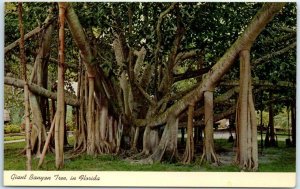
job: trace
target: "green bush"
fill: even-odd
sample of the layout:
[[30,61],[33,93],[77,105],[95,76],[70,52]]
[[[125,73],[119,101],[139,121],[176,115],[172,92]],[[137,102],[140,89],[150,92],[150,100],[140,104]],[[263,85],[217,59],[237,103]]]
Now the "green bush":
[[20,133],[21,129],[19,125],[6,125],[4,128],[4,132],[5,134],[12,133]]
[[75,131],[76,129],[76,125],[72,122],[68,122],[66,123],[67,127],[67,130],[70,131]]
[[11,133],[11,128],[9,126],[5,126],[4,129],[4,133],[6,134]]

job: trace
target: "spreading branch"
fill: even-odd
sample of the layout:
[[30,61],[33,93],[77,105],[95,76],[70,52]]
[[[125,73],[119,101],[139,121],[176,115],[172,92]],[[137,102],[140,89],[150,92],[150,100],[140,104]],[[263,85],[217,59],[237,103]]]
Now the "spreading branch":
[[278,30],[291,33],[296,33],[296,29],[294,29],[286,27],[281,27],[276,29],[278,29]]
[[286,41],[295,37],[296,37],[296,33],[289,33],[289,34],[278,37],[274,39],[275,38],[268,38],[267,40],[263,41],[263,44],[266,45],[274,44]]
[[[25,35],[24,36],[24,41],[28,39],[29,39],[35,35],[39,33],[48,27],[55,19],[56,18],[47,18],[44,23],[40,26],[36,27],[36,28],[29,32]],[[20,42],[21,38],[18,39],[12,43],[6,46],[4,50],[4,52],[5,54],[17,46]]]
[[95,84],[96,86],[95,91],[100,90],[103,95],[104,93],[107,99],[111,99],[112,92],[110,91],[104,90],[106,89],[104,88],[109,89],[109,84],[107,84],[107,81],[101,73],[99,73],[100,67],[96,68],[95,64],[94,63],[94,57],[93,57],[90,45],[87,39],[82,27],[76,14],[75,11],[71,5],[69,5],[67,10],[66,13],[66,19],[74,40],[80,51],[82,58],[82,60],[86,66],[87,72],[89,76],[98,78],[100,78],[95,80]]
[[153,105],[157,104],[156,103],[146,91],[136,82],[134,83],[135,85],[139,90],[142,95]]
[[176,57],[175,59],[175,63],[176,65],[185,60],[188,59],[192,58],[198,55],[199,55],[200,51],[200,49],[194,49],[192,50],[183,52],[179,52]]
[[[236,106],[235,104],[228,109],[218,114],[214,115],[214,122],[220,121],[221,120],[225,118],[227,118],[232,115],[235,114],[236,110]],[[194,127],[205,127],[205,125],[203,120],[196,120],[194,124]],[[180,128],[185,128],[187,125],[187,123],[185,122],[180,122],[179,127]],[[201,114],[202,116],[204,113],[204,108],[203,110],[199,115],[198,113],[198,116]],[[197,117],[195,114],[194,118],[196,118]]]
[[179,13],[178,9],[176,9],[177,27],[175,38],[173,42],[173,43],[169,57],[169,63],[168,61],[169,67],[169,73],[172,73],[172,71],[176,63],[176,59],[178,52],[179,47],[185,32],[185,30],[184,26],[182,22],[182,19]]
[[[68,64],[64,65],[67,70],[69,68],[74,70],[78,70],[78,66],[74,65],[73,65]],[[58,60],[54,58],[50,57],[49,60],[50,61],[53,63],[58,64]]]
[[199,77],[206,73],[210,70],[211,67],[206,67],[208,68],[204,68],[197,70],[188,71],[184,73],[180,74],[175,74],[174,76],[174,80],[175,82],[183,80],[192,78]]
[[[252,83],[253,86],[262,87],[267,87],[271,88],[280,87],[285,87],[294,88],[295,86],[295,84],[291,82],[285,81],[278,81],[275,83],[269,82],[271,81],[263,80],[253,80]],[[220,82],[220,85],[225,86],[239,86],[239,81],[235,80],[231,80],[233,81],[226,81]]]
[[159,18],[157,22],[156,29],[157,41],[156,48],[154,54],[155,68],[155,76],[154,80],[155,86],[155,91],[157,86],[158,70],[157,70],[159,59],[159,53],[161,46],[162,37],[161,30],[161,26],[163,19],[169,12],[175,8],[175,5],[178,3],[172,3],[170,7],[160,14]]
[[263,30],[267,24],[271,21],[276,13],[281,10],[285,3],[267,3],[263,5],[263,6],[253,18],[249,25],[235,42],[204,77],[200,85],[195,89],[186,95],[169,108],[163,113],[150,119],[144,120],[136,120],[136,126],[143,126],[147,125],[151,127],[155,127],[165,123],[169,114],[173,114],[178,115],[184,110],[185,110],[188,104],[196,102],[203,99],[204,90],[206,91],[217,84],[221,79],[224,74],[229,70],[235,61],[234,61],[238,55],[241,50],[248,49],[250,48],[257,37]]
[[[55,100],[57,100],[57,94],[48,90],[33,83],[29,84],[28,85],[28,86],[31,92],[35,93],[37,95],[41,96]],[[10,77],[5,77],[4,80],[4,84],[12,86],[19,88],[24,88],[25,82],[22,80]],[[78,107],[79,105],[78,99],[70,97],[73,96],[70,94],[65,96],[65,103],[72,106]]]
[[172,85],[173,81],[173,71],[172,71],[175,65],[175,61],[178,50],[180,46],[180,44],[185,32],[185,29],[183,25],[181,17],[179,13],[178,7],[176,5],[176,12],[177,24],[177,28],[174,40],[173,41],[173,45],[172,45],[167,64],[167,67],[163,69],[164,71],[162,80],[160,82],[159,88],[158,90],[162,93],[168,93],[169,89],[170,91],[170,86]]
[[258,64],[267,60],[269,60],[274,57],[281,55],[296,47],[296,42],[293,43],[286,47],[280,50],[266,55],[262,57],[257,59],[254,61],[253,62],[254,66],[256,64]]
[[[215,105],[216,104],[219,104],[229,100],[232,96],[238,92],[239,92],[239,87],[233,87],[233,88],[227,91],[221,95],[216,97],[214,100]],[[195,117],[199,117],[199,116],[204,114],[204,107],[201,107],[195,111]],[[184,116],[185,115],[182,115],[182,119]]]

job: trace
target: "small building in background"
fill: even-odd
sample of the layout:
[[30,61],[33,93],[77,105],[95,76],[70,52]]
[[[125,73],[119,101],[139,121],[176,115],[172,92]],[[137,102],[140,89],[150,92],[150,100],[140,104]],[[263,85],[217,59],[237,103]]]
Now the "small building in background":
[[10,111],[5,109],[4,110],[4,123],[6,123],[10,122]]
[[226,129],[230,128],[229,127],[229,119],[224,119],[220,120],[214,123],[217,125],[217,129],[221,130]]

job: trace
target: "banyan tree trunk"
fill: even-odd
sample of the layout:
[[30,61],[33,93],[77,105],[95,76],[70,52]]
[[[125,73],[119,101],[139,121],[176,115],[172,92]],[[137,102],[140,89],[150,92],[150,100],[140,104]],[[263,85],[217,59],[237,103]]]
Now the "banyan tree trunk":
[[23,78],[25,82],[24,89],[24,94],[25,114],[25,130],[26,134],[25,138],[26,142],[26,148],[25,148],[27,160],[26,163],[26,170],[31,170],[32,165],[31,164],[31,153],[30,134],[30,124],[29,101],[29,91],[27,82],[26,69],[25,51],[24,42],[24,30],[23,26],[22,9],[22,3],[18,3],[18,16],[20,35],[20,44],[19,42],[20,50],[20,61],[22,68],[22,72]]
[[203,147],[203,154],[201,158],[201,163],[204,161],[218,165],[220,164],[220,162],[215,152],[214,146],[213,131],[213,126],[214,122],[213,115],[214,114],[213,109],[213,91],[209,90],[204,92],[204,97],[205,119],[205,123]]
[[[46,137],[46,131],[45,126],[46,122],[47,105],[48,99],[37,95],[29,91],[29,97],[32,114],[32,120],[33,118],[32,125],[33,125],[31,135],[31,141],[32,153],[39,157],[41,153],[42,147],[44,145]],[[47,80],[48,62],[50,49],[51,37],[53,29],[53,25],[51,23],[45,30],[41,39],[37,55],[35,60],[34,67],[30,79],[30,83],[35,83],[39,86],[47,88]],[[49,15],[46,20],[52,19]]]
[[79,114],[78,122],[79,122],[77,131],[76,132],[75,137],[74,152],[78,152],[82,153],[82,152],[86,151],[86,146],[87,142],[86,137],[86,124],[85,113],[86,109],[85,104],[85,86],[84,88],[85,80],[85,75],[84,70],[85,69],[81,68],[80,77],[79,76],[80,82],[77,83],[80,83],[78,96],[80,104],[78,115]]
[[257,133],[257,123],[254,105],[252,91],[250,63],[250,50],[244,50],[240,52],[240,92],[237,107],[237,114],[236,118],[237,128],[237,149],[238,147],[237,153],[236,160],[241,169],[252,170],[254,171],[258,169],[258,156]]
[[149,155],[149,154],[154,152],[156,149],[159,143],[158,129],[151,129],[150,127],[146,127],[143,136],[143,152],[145,155]]
[[[151,129],[150,127],[146,126],[144,130],[143,137],[143,149],[141,153],[136,155],[136,156],[145,155],[147,155],[146,156],[155,151],[159,143],[159,140],[158,129]],[[134,140],[132,147],[132,150],[135,149],[138,141],[138,135],[139,137],[138,131],[139,133],[139,128],[137,128],[135,133]],[[154,107],[150,106],[147,113],[146,118],[150,118],[153,114],[153,108]]]
[[[53,24],[50,24],[46,29],[41,40],[41,45],[40,45],[38,53],[36,57],[35,63],[37,68],[36,74],[36,82],[38,86],[41,86],[46,89],[48,88],[48,62],[50,55],[51,38],[53,30]],[[38,98],[42,116],[43,124],[46,128],[50,127],[49,107],[49,103],[48,98],[47,98],[40,96]],[[51,13],[50,16],[47,17],[46,21],[52,18],[52,17]],[[52,9],[49,10],[52,11]]]
[[94,155],[95,153],[95,122],[94,109],[95,104],[94,99],[94,77],[90,77],[88,78],[89,88],[88,102],[87,119],[87,154],[90,155]]
[[64,143],[64,131],[65,121],[64,117],[65,112],[64,91],[64,32],[65,12],[67,7],[66,3],[58,3],[59,5],[59,54],[58,75],[57,96],[57,112],[56,114],[57,116],[55,120],[55,151],[56,167],[57,169],[61,169],[63,167],[64,163],[64,151],[63,147]]
[[45,127],[43,123],[42,113],[36,96],[31,94],[30,92],[29,98],[30,96],[30,104],[32,112],[33,122],[32,126],[31,139],[31,144],[33,152],[34,153],[35,153],[37,157],[40,157],[43,144],[44,144],[46,137],[46,132]]
[[123,126],[121,118],[121,116],[119,116],[119,119],[117,123],[117,128],[115,132],[116,140],[116,148],[115,152],[116,154],[119,153],[121,145],[121,141],[123,132]]
[[187,138],[185,151],[184,155],[183,160],[182,162],[186,164],[190,164],[193,160],[194,156],[194,148],[193,131],[193,122],[194,108],[194,104],[192,104],[188,106],[188,115],[187,132]]
[[134,132],[131,144],[131,149],[129,149],[133,152],[137,152],[137,146],[140,130],[140,128],[138,127],[134,129],[132,126],[131,129],[133,132],[134,130],[133,134]]
[[114,128],[115,122],[113,117],[112,116],[108,116],[108,141],[111,147],[111,150],[114,151],[115,151],[116,146],[114,134]]
[[[108,103],[106,99],[102,98],[103,94],[99,95],[95,95],[96,92],[95,87],[95,78],[93,77],[82,74],[80,84],[81,82],[79,97],[80,95],[79,128],[76,134],[76,145],[74,148],[74,153],[80,153],[87,152],[88,155],[94,155],[106,153],[118,153],[120,149],[120,143],[123,127],[121,120],[117,121],[113,116],[109,115],[107,104]],[[99,100],[97,96],[101,96]]]
[[148,157],[139,161],[138,162],[142,164],[152,164],[156,162],[160,162],[164,159],[168,161],[171,161],[177,158],[177,152],[178,124],[179,120],[175,115],[171,114],[170,114],[167,120],[167,123],[165,127],[160,141],[159,144],[153,153]]

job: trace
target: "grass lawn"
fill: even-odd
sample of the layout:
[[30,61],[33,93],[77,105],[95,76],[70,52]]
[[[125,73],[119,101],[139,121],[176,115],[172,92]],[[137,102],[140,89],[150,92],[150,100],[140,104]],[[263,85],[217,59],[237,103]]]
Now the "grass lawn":
[[4,141],[9,141],[16,140],[25,139],[25,136],[6,136],[8,137],[4,137]]
[[[88,171],[188,171],[229,172],[238,172],[241,170],[232,163],[236,154],[232,150],[232,144],[226,142],[226,140],[218,139],[215,143],[216,149],[221,161],[223,164],[217,167],[213,165],[204,164],[200,166],[199,161],[201,154],[197,154],[195,163],[188,165],[184,165],[180,163],[168,163],[164,162],[159,164],[147,165],[142,165],[130,163],[122,159],[118,156],[110,155],[103,155],[95,157],[86,155],[82,155],[76,158],[65,160],[65,167],[61,170],[70,171],[77,171],[81,170]],[[295,172],[296,168],[296,148],[286,148],[284,142],[279,142],[279,147],[263,149],[263,154],[259,154],[259,172]],[[20,151],[24,148],[25,144],[24,142],[20,142],[20,143],[4,144],[4,170],[25,170],[25,162],[26,158],[25,155],[20,155]],[[54,154],[48,154],[44,161],[46,161],[40,170],[55,170],[55,159]],[[38,158],[33,158],[32,164],[33,170],[37,170]],[[65,157],[69,157],[67,153]]]

